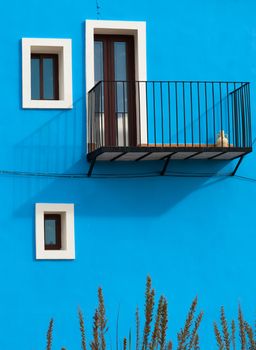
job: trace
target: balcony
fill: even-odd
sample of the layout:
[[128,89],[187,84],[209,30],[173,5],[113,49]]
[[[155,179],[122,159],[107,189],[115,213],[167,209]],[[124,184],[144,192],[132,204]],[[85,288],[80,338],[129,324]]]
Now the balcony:
[[244,155],[252,151],[250,97],[250,84],[246,82],[219,82],[173,81],[100,81],[88,92],[88,151],[87,158],[89,162],[102,161],[148,161],[169,159],[174,160],[200,160],[204,159],[219,160],[231,160]]

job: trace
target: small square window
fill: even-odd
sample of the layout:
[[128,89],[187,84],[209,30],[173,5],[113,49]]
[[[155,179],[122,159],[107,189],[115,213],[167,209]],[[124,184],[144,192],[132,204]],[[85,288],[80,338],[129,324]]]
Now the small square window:
[[59,84],[58,65],[59,67],[58,58],[58,54],[31,54],[31,100],[59,100]]
[[74,227],[74,204],[67,204],[37,203],[35,210],[35,219],[36,225],[35,229],[36,237],[36,259],[75,259]]
[[23,108],[40,108],[44,109],[59,108],[72,108],[72,68],[71,39],[36,39],[22,38],[22,104]]

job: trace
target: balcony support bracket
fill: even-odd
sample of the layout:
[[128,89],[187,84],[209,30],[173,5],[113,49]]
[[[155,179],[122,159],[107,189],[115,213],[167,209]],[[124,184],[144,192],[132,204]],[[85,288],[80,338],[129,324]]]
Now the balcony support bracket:
[[94,167],[96,161],[96,157],[92,159],[89,170],[87,174],[88,177],[91,177]]
[[168,166],[171,156],[171,155],[167,157],[165,161],[164,165],[160,173],[161,176],[164,176],[166,172]]
[[245,155],[242,155],[239,159],[235,167],[235,168],[231,174],[231,176],[235,176],[237,171],[240,166]]

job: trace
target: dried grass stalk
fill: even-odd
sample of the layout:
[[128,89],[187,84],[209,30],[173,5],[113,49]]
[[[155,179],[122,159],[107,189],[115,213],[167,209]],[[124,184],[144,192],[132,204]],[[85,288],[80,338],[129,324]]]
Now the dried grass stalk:
[[223,337],[224,341],[226,350],[230,350],[230,337],[228,327],[227,319],[226,319],[224,307],[222,305],[221,310],[221,314],[220,318],[221,322]]
[[79,307],[78,312],[79,321],[81,336],[81,346],[82,350],[86,350],[86,341],[85,330],[84,319],[83,314],[80,308]]
[[167,346],[167,350],[172,350],[173,349],[173,345],[171,341],[169,341]]
[[165,350],[166,346],[166,334],[168,322],[168,310],[167,301],[164,297],[162,304],[161,310],[160,327],[160,338],[159,340],[160,350]]
[[51,319],[49,323],[49,325],[47,333],[47,343],[46,350],[51,350],[52,346],[52,340],[53,336],[52,338],[53,330],[53,319]]
[[148,342],[151,329],[151,324],[153,316],[154,302],[154,297],[155,293],[151,286],[152,285],[150,275],[149,277],[148,275],[146,284],[145,301],[145,324],[144,329],[143,340],[142,349],[145,350],[148,348]]
[[236,335],[236,329],[235,322],[236,321],[232,320],[231,325],[231,339],[233,350],[236,350],[236,338],[235,333]]
[[92,350],[100,350],[99,335],[99,313],[97,308],[95,311],[95,313],[93,319],[93,340],[90,345]]
[[249,349],[251,350],[255,350],[256,348],[256,344],[254,339],[254,335],[252,327],[246,322],[244,322],[245,329],[249,342]]
[[136,312],[136,350],[139,350],[140,344],[140,325],[139,310],[138,306],[137,305]]
[[188,349],[190,350],[195,347],[194,346],[196,342],[196,340],[199,341],[198,334],[198,330],[200,326],[203,316],[203,312],[200,312],[195,321],[193,330],[192,331],[190,340]]
[[132,337],[131,328],[129,332],[128,345],[128,350],[131,350],[132,346]]
[[178,350],[183,350],[185,347],[186,343],[189,338],[190,334],[190,329],[194,318],[195,310],[196,312],[197,301],[198,303],[197,296],[193,301],[192,303],[186,319],[184,328],[182,329],[181,330],[179,334],[178,332]]
[[157,310],[155,323],[153,332],[152,336],[151,345],[151,349],[154,350],[157,346],[160,341],[160,323],[162,311],[163,303],[164,299],[162,295],[159,300]]
[[214,330],[215,336],[217,343],[219,349],[223,349],[224,347],[224,345],[221,334],[216,323],[214,321]]
[[196,350],[200,350],[199,341],[199,336],[200,335],[196,334],[194,345],[193,349]]
[[243,315],[242,310],[239,304],[238,314],[239,328],[240,339],[241,343],[241,350],[246,350],[246,341],[245,328]]
[[99,332],[100,346],[101,350],[105,350],[106,348],[105,334],[107,331],[107,322],[105,314],[105,309],[103,293],[102,288],[98,288],[98,299],[99,307],[98,305],[99,324]]
[[123,350],[127,350],[127,340],[128,339],[124,338],[123,343]]

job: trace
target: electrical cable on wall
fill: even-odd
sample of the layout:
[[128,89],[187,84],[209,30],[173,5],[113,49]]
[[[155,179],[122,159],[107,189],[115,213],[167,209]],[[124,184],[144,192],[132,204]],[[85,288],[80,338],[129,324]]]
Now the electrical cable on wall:
[[[75,174],[67,173],[58,173],[36,172],[26,172],[10,170],[0,170],[0,175],[10,176],[31,177],[40,177],[55,178],[78,179],[84,179],[88,178],[87,174],[79,173]],[[196,177],[201,178],[226,177],[230,177],[232,173],[226,173],[222,174],[214,173],[203,173],[199,172],[195,173],[179,172],[173,172],[171,173],[166,173],[164,177],[189,177],[191,178]],[[110,178],[108,179],[117,178],[140,178],[155,177],[159,177],[159,172],[148,172],[150,173],[132,174],[120,174],[122,173],[114,174],[108,173],[94,174],[93,178]],[[233,176],[245,180],[256,181],[256,179],[251,178],[237,175]]]

